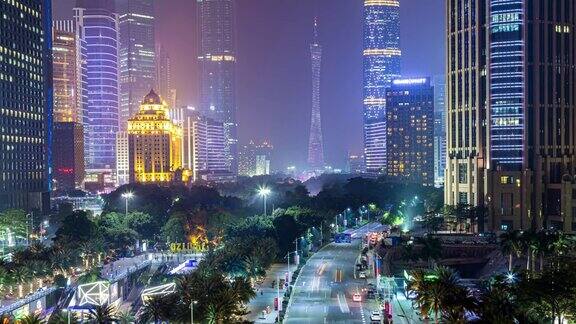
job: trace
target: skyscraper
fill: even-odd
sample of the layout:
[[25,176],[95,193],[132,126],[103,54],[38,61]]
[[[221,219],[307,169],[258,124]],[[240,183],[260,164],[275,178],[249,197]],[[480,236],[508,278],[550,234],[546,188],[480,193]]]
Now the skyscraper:
[[161,183],[165,184],[176,180],[176,174],[182,167],[181,155],[182,128],[174,124],[169,117],[168,109],[159,96],[152,89],[143,99],[140,106],[140,111],[128,120],[128,145],[130,182],[151,183]]
[[8,208],[20,208],[45,212],[49,211],[50,174],[49,170],[51,161],[52,95],[52,83],[51,0],[15,0],[13,1],[0,1],[0,56],[2,60],[0,66],[0,189],[0,210]]
[[324,158],[323,141],[321,121],[320,98],[320,81],[321,71],[322,49],[318,39],[318,25],[317,18],[314,19],[314,38],[312,43],[310,46],[312,69],[312,107],[309,139],[308,154],[308,166],[315,170],[318,169],[323,170],[324,166]]
[[446,104],[445,100],[446,82],[444,75],[439,75],[434,77],[433,81],[434,85],[434,172],[435,186],[442,187],[444,183],[444,176],[446,161],[446,137],[445,116]]
[[390,86],[393,79],[400,77],[401,61],[400,38],[400,6],[398,0],[364,0],[364,48],[363,53],[364,61],[363,84],[364,102],[364,147],[367,172],[372,173],[380,173],[386,169],[386,90]]
[[200,101],[199,110],[202,115],[223,123],[226,137],[226,161],[228,169],[233,173],[237,174],[237,149],[236,94],[235,80],[236,68],[235,2],[234,0],[199,0],[198,5],[198,52],[198,57],[200,68]]
[[[165,47],[161,44],[156,45],[156,88],[159,95],[163,98],[170,98],[170,92],[173,86],[172,83],[172,68],[170,56]],[[171,105],[171,109],[172,108],[176,107]]]
[[83,186],[85,173],[85,140],[84,128],[88,123],[88,106],[86,52],[86,45],[80,35],[79,30],[75,25],[74,20],[61,20],[53,22],[52,34],[53,44],[52,52],[53,70],[54,105],[53,110],[54,131],[53,136],[53,173],[58,189],[72,189]]
[[[573,179],[576,174],[576,64],[576,8],[572,0],[549,1],[545,0],[526,1],[498,0],[473,1],[459,0],[448,5],[448,128],[448,157],[445,192],[446,204],[462,202],[486,207],[487,217],[479,221],[481,229],[496,230],[554,228],[568,232],[576,230],[576,204],[573,199],[575,187]],[[465,36],[473,37],[467,42],[462,41]]]
[[272,156],[273,146],[269,143],[265,141],[260,144],[255,144],[252,140],[249,144],[243,145],[239,151],[239,175],[251,177],[253,176],[270,175],[271,154]]
[[116,133],[118,129],[118,111],[119,107],[118,96],[118,21],[113,0],[77,0],[77,6],[74,10],[74,18],[82,36],[86,43],[87,51],[88,126],[85,130],[88,141],[88,149],[85,153],[87,162],[86,168],[88,173],[113,173],[115,166],[115,151]]
[[429,78],[419,78],[417,79],[396,79],[387,91],[386,101],[387,107],[387,168],[386,173],[389,178],[397,181],[420,184],[431,187],[434,183],[433,137],[434,133],[433,124],[434,102],[434,91]]
[[119,125],[121,130],[125,130],[127,126],[127,120],[138,111],[141,100],[155,84],[156,72],[154,26],[155,22],[153,0],[117,0],[116,4],[119,17],[119,41],[120,93]]
[[192,144],[193,174],[194,181],[202,180],[212,182],[223,182],[234,181],[235,175],[229,172],[227,156],[225,127],[223,123],[212,119],[197,115],[191,118],[192,135],[192,139],[187,141]]

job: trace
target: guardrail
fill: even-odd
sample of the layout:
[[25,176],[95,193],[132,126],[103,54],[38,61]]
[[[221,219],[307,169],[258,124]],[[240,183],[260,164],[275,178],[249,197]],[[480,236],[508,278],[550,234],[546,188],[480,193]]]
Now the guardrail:
[[113,283],[125,278],[131,274],[141,270],[145,268],[153,263],[149,260],[144,260],[144,261],[136,265],[128,267],[127,270],[121,272],[117,274],[115,274],[106,278],[109,282]]
[[50,287],[44,290],[40,291],[39,291],[33,294],[32,295],[22,299],[20,299],[9,305],[0,308],[0,314],[3,314],[12,312],[32,302],[48,295],[57,290],[58,288],[54,287]]

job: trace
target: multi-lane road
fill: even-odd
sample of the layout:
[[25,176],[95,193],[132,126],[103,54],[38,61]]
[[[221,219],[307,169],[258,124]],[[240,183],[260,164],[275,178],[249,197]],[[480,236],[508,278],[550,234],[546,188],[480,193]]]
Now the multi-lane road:
[[[370,323],[370,316],[378,307],[374,301],[364,301],[365,295],[361,291],[367,284],[366,279],[358,279],[355,270],[355,264],[360,252],[361,238],[368,232],[381,230],[381,224],[370,224],[356,230],[348,230],[352,235],[352,244],[329,244],[311,257],[301,271],[300,275],[295,283],[291,302],[283,323]],[[361,293],[362,297],[362,302],[353,301],[354,293]]]

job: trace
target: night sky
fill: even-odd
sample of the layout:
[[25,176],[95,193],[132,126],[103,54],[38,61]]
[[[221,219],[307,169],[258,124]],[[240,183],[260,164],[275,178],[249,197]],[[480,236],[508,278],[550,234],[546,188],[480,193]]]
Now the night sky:
[[[302,167],[306,161],[311,105],[311,74],[309,46],[312,36],[312,24],[315,11],[314,0],[237,0],[238,4],[238,61],[237,82],[239,137],[241,142],[269,139],[276,148],[272,169],[282,169],[291,163]],[[358,153],[362,152],[362,0],[317,0],[319,9],[320,41],[323,48],[323,58],[321,88],[321,105],[326,161],[336,167],[344,167],[347,152]],[[402,73],[406,76],[429,76],[444,73],[444,0],[401,0],[401,39],[403,55]],[[196,105],[197,99],[195,0],[156,0],[156,40],[168,48],[174,67],[174,81],[182,105]],[[54,0],[54,19],[71,18],[74,0]]]

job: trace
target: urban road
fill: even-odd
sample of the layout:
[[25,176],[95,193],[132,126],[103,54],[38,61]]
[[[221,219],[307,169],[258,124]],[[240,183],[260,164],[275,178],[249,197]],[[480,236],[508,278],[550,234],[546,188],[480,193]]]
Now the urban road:
[[[368,232],[383,230],[380,224],[369,224],[361,228],[347,231],[352,234],[352,244],[341,244],[331,243],[313,255],[302,269],[300,276],[295,283],[293,297],[283,322],[292,324],[303,323],[370,323],[370,316],[378,307],[373,300],[367,301],[361,291],[366,285],[366,279],[358,279],[355,270],[356,261],[360,253],[361,238]],[[362,296],[362,302],[354,302],[352,298],[358,291]]]

